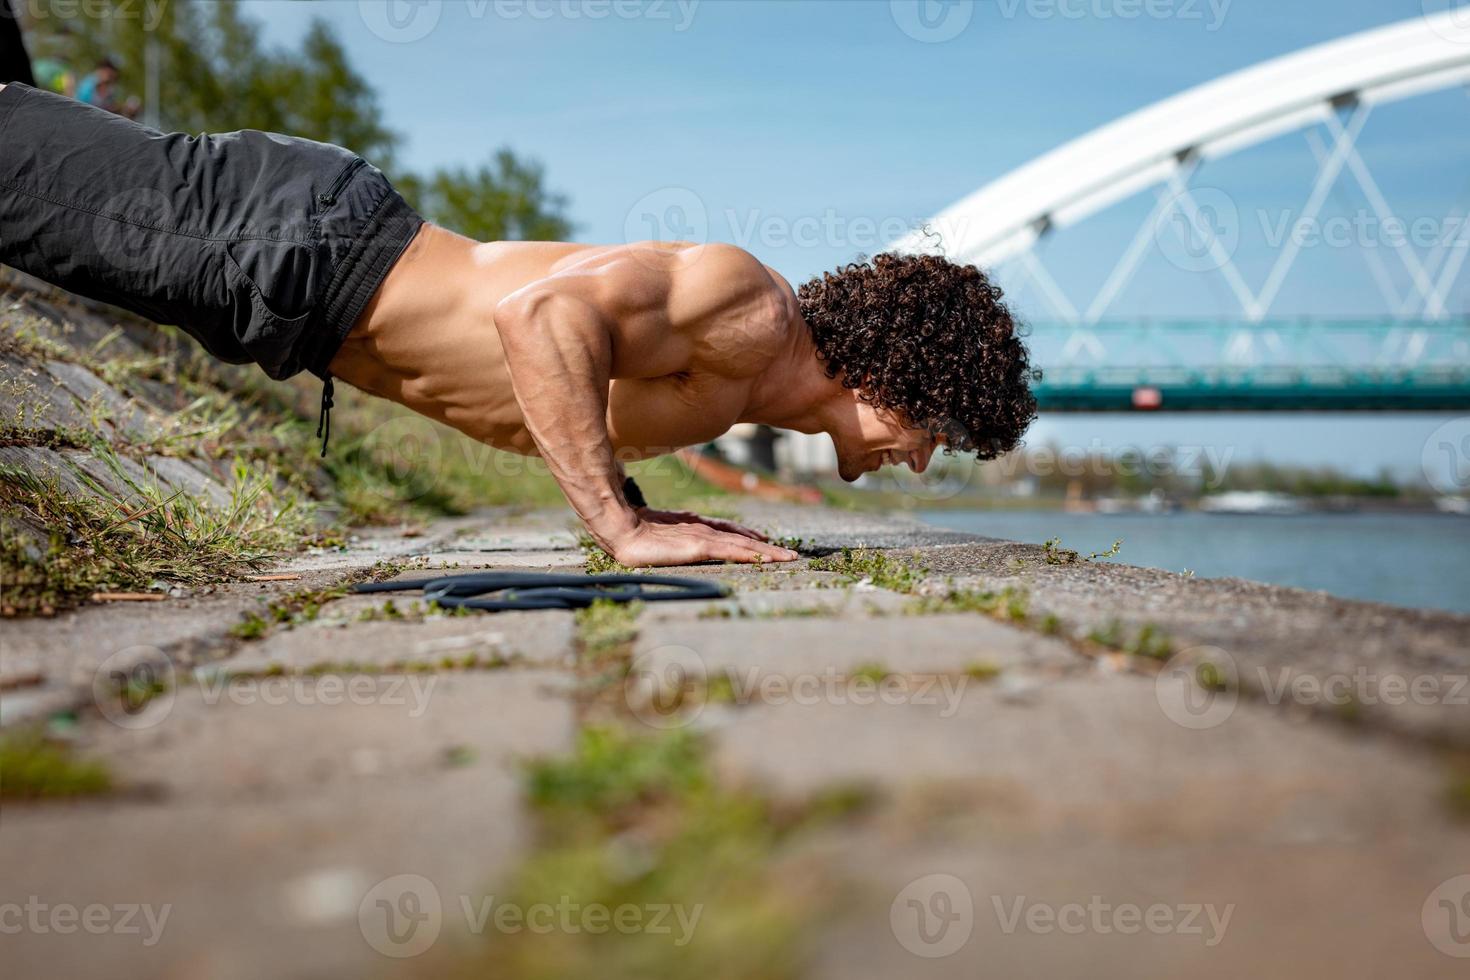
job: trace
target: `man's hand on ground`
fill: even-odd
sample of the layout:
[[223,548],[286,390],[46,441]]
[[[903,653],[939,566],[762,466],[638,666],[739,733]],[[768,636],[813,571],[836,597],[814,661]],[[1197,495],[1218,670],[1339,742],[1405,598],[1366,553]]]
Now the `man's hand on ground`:
[[738,526],[687,515],[693,520],[681,521],[676,513],[652,512],[669,517],[667,521],[648,518],[644,508],[637,526],[619,540],[612,542],[611,553],[616,560],[629,567],[665,566],[689,564],[712,560],[745,563],[794,560],[800,557],[797,552],[768,543],[748,529],[740,528],[738,532],[720,529]]
[[637,516],[643,521],[660,524],[702,524],[717,530],[732,534],[738,534],[763,542],[768,542],[769,538],[757,531],[726,520],[704,517],[691,512],[681,511],[667,511],[657,510],[647,507],[636,508]]

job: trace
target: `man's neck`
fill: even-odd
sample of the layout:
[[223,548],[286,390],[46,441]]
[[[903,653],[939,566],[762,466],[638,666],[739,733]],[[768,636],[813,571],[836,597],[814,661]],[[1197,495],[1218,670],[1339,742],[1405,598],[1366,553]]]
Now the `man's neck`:
[[753,386],[750,399],[739,421],[758,423],[804,433],[818,433],[829,430],[829,416],[833,404],[845,392],[839,380],[828,377],[817,355],[810,329],[797,311],[793,312],[787,342],[780,354],[758,378]]

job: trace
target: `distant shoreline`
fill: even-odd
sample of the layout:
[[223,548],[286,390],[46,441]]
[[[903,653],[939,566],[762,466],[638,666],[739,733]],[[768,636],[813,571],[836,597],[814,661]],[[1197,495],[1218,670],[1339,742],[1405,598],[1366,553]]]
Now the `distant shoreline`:
[[[1117,516],[1140,512],[1127,510],[1108,512],[1100,510],[1071,508],[1064,498],[1001,498],[993,500],[968,498],[960,500],[915,501],[912,506],[901,505],[897,508],[906,511],[1029,511]],[[1353,498],[1324,498],[1302,497],[1297,499],[1305,513],[1322,514],[1384,513],[1441,515],[1448,517],[1460,516],[1445,513],[1437,509],[1433,499]],[[1197,507],[1198,497],[1179,502],[1178,513],[1210,513]]]

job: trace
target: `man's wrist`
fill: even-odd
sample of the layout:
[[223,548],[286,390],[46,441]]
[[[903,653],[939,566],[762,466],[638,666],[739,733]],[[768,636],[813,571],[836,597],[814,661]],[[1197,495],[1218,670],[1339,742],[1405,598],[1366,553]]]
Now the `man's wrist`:
[[641,522],[635,511],[629,507],[620,507],[615,510],[609,510],[597,521],[595,526],[589,523],[588,529],[603,548],[611,552],[617,544],[636,531]]

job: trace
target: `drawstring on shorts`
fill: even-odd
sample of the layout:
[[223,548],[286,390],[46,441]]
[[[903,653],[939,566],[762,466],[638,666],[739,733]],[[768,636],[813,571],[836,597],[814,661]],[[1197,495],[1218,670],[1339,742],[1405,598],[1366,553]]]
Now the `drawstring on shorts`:
[[324,378],[318,427],[316,434],[322,440],[321,457],[325,459],[330,435],[330,413],[333,406],[333,398],[334,390],[332,377],[329,373]]

